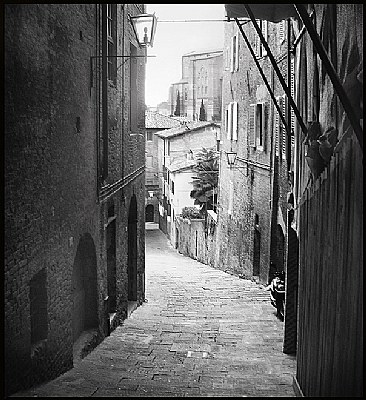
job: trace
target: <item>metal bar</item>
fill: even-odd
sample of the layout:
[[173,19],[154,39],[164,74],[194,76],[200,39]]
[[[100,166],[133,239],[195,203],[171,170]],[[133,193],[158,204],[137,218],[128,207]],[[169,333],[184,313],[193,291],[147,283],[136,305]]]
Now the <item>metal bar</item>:
[[102,178],[105,179],[108,174],[108,92],[108,88],[107,57],[107,4],[102,4],[102,69],[102,137],[103,147],[102,151],[103,155],[102,166]]
[[[290,19],[287,19],[287,73],[287,77],[288,87],[291,94],[291,82],[292,78],[291,67],[291,46],[290,42],[291,34],[291,23]],[[287,155],[286,160],[287,158],[287,167],[288,171],[290,171],[291,161],[291,136],[293,135],[289,134],[287,142],[286,145]],[[287,105],[287,121],[291,132],[291,108],[288,100]]]
[[[306,31],[306,26],[303,26],[300,31],[298,35],[295,39],[293,44],[293,48],[292,51],[294,51],[297,45],[301,39],[303,35]],[[311,11],[310,15],[309,13],[309,18],[312,18],[314,11]]]
[[[108,55],[108,58],[135,58],[139,57],[143,58],[150,57],[158,57],[155,55],[149,55],[151,56],[145,55],[142,56],[138,55],[133,56],[117,55]],[[101,58],[104,56],[90,56],[90,58]]]
[[363,151],[363,131],[355,114],[347,95],[335,70],[319,37],[319,36],[314,27],[303,4],[294,4],[296,10],[299,16],[306,27],[309,35],[318,54],[333,84],[334,89],[337,94],[347,116],[359,142],[361,148]]
[[274,69],[285,92],[293,109],[299,123],[299,124],[305,135],[307,134],[307,129],[305,125],[298,109],[292,97],[288,87],[277,65],[274,57],[262,33],[260,28],[259,28],[252,11],[248,4],[243,4],[251,20],[256,31],[260,38],[261,42],[266,50]]
[[273,92],[263,71],[250,44],[250,43],[242,27],[238,21],[236,17],[235,20],[243,37],[254,60],[258,69],[267,88],[276,108],[283,123],[287,132],[288,136],[290,136],[290,132],[289,127],[284,117]]

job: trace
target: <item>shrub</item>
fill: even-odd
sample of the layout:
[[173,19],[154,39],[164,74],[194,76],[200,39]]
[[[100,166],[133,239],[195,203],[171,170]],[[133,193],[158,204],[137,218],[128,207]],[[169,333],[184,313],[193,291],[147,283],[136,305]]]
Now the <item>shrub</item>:
[[184,207],[182,210],[181,215],[183,218],[194,219],[198,219],[202,218],[200,211],[195,207]]

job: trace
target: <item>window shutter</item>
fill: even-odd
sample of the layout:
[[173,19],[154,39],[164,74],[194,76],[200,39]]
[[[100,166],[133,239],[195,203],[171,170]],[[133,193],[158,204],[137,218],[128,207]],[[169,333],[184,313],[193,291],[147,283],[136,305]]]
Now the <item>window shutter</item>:
[[[262,32],[265,40],[268,42],[268,21],[264,20],[262,22]],[[263,46],[263,50],[262,54],[263,56],[267,55],[267,52],[265,48]]]
[[[285,127],[285,126],[282,122],[281,125],[281,135],[282,139],[281,143],[282,147],[281,151],[282,153],[282,158],[285,159],[287,154],[287,146],[286,148],[287,140],[287,133]],[[282,97],[282,113],[285,119],[286,120],[287,120],[286,106],[288,100],[285,94]]]
[[232,116],[233,124],[232,140],[237,140],[238,124],[238,104],[237,102],[233,102],[232,104],[233,110],[233,118]]
[[[255,39],[254,44],[254,50],[257,58],[261,57],[260,56],[260,41],[257,32],[254,30]],[[256,20],[257,23],[260,27],[260,21],[258,20]]]
[[256,104],[250,104],[249,109],[249,134],[248,136],[249,146],[254,147],[255,147],[256,136],[255,133],[255,120]]
[[239,37],[238,35],[234,38],[236,38],[235,43],[236,47],[235,56],[235,70],[238,71],[239,67]]
[[[295,80],[294,61],[295,63],[294,57],[291,57],[291,94],[294,101],[296,104],[295,99]],[[295,123],[295,114],[291,106],[291,130],[292,136],[294,135]]]
[[230,72],[234,72],[234,37],[232,37],[231,40],[231,46],[230,63]]
[[[274,111],[275,113],[275,126],[274,133],[275,131],[274,143],[275,153],[277,157],[279,155],[278,148],[279,139],[280,125],[280,119],[279,114],[277,109],[276,107]],[[281,107],[280,103],[280,99],[278,96],[276,99],[279,106]]]
[[264,103],[263,104],[263,120],[262,124],[263,128],[263,133],[262,142],[263,150],[266,151],[267,136],[269,115],[269,104],[270,103],[266,102]]
[[281,44],[284,40],[285,36],[285,20],[283,20],[280,22],[279,29],[279,38]]
[[227,139],[230,140],[232,139],[232,103],[230,102],[228,106],[228,126],[227,135]]

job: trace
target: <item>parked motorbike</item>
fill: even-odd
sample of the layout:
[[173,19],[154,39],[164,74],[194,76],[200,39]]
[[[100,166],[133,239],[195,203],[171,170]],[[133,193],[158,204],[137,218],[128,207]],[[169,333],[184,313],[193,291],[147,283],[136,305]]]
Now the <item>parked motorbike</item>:
[[270,294],[271,304],[276,308],[277,312],[277,316],[282,322],[284,319],[284,315],[285,293],[285,278],[283,270],[282,272],[276,272],[268,288],[270,290]]

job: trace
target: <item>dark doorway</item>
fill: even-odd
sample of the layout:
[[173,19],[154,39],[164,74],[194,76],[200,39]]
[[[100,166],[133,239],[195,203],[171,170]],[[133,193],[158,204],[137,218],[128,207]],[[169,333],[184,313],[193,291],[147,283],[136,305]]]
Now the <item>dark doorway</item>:
[[259,276],[260,274],[260,248],[261,236],[259,231],[256,227],[254,230],[254,240],[253,259],[253,276]]
[[116,312],[116,221],[114,220],[108,225],[106,234],[107,246],[107,279],[108,301],[108,312],[112,313]]
[[280,225],[278,223],[277,228],[277,244],[276,259],[277,271],[284,271],[284,255],[285,247],[284,249],[285,240],[283,231]]
[[175,243],[175,248],[178,249],[179,245],[179,232],[178,228],[176,228]]
[[83,331],[93,328],[98,327],[97,300],[97,267],[95,246],[92,238],[89,234],[85,234],[80,238],[74,262],[72,274],[72,293],[73,305],[72,318],[73,340],[75,342]]
[[154,222],[154,206],[151,204],[150,204],[146,206],[145,213],[145,218],[146,222]]
[[129,209],[128,224],[128,301],[137,301],[137,207],[136,196],[132,195],[131,201]]
[[285,286],[286,290],[286,313],[284,335],[284,341],[283,352],[289,354],[296,353],[297,347],[297,319],[298,297],[298,280],[299,258],[299,242],[296,231],[291,226],[292,218],[293,220],[294,211],[290,209],[288,220],[288,254],[287,261],[286,284]]

